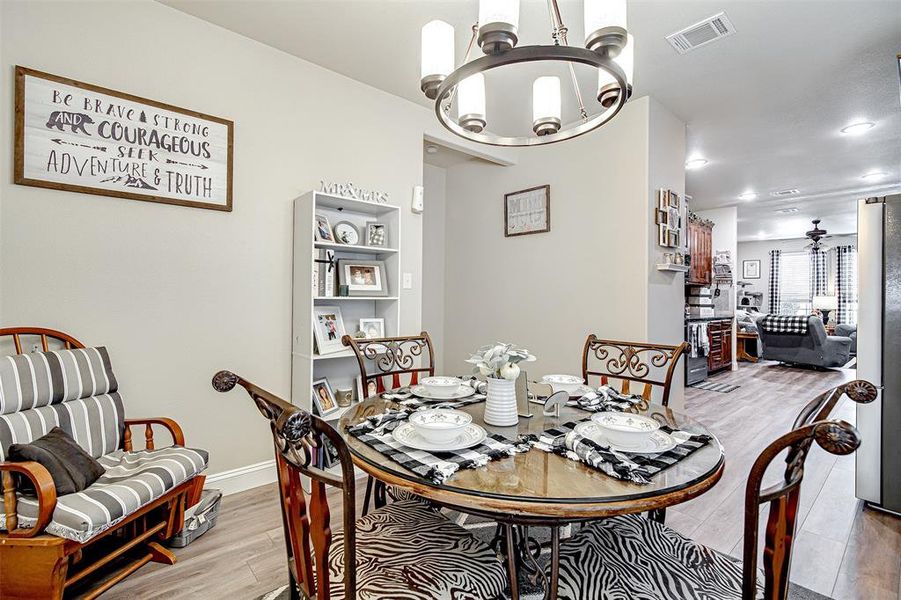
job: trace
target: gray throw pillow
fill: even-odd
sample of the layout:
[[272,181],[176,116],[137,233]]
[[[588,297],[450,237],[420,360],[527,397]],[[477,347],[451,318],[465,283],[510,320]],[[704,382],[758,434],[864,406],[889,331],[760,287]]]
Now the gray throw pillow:
[[[52,477],[58,496],[79,492],[93,484],[105,471],[102,465],[82,449],[68,433],[59,427],[54,427],[47,434],[28,444],[13,444],[9,447],[8,460],[14,462],[35,461],[45,467]],[[27,477],[20,476],[17,488],[24,493],[35,493],[32,483]]]

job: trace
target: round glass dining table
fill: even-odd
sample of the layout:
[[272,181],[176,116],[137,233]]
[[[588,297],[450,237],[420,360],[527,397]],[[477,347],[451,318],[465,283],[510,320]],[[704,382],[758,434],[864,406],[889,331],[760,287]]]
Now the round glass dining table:
[[[513,526],[542,525],[552,527],[551,580],[547,597],[554,598],[556,591],[559,526],[569,523],[624,514],[650,512],[660,518],[666,507],[681,503],[703,494],[719,480],[724,470],[724,451],[717,438],[702,424],[684,414],[659,405],[636,406],[633,411],[649,416],[664,425],[694,434],[711,435],[711,441],[682,460],[654,475],[649,484],[639,484],[616,479],[586,465],[559,455],[534,448],[507,458],[491,461],[484,467],[459,470],[442,484],[436,484],[410,471],[348,433],[347,428],[369,417],[401,407],[392,400],[372,397],[356,405],[341,418],[338,428],[352,455],[355,464],[375,479],[393,487],[407,490],[443,506],[465,513],[485,516],[506,525],[507,547],[515,545]],[[476,403],[458,409],[473,415],[473,422],[514,442],[523,434],[540,434],[551,427],[589,418],[591,414],[576,407],[562,406],[559,416],[542,415],[542,405],[530,404],[533,417],[520,417],[517,426],[496,427],[485,424],[483,417],[484,403]],[[512,552],[507,552],[511,577],[511,594],[517,598],[516,564]]]

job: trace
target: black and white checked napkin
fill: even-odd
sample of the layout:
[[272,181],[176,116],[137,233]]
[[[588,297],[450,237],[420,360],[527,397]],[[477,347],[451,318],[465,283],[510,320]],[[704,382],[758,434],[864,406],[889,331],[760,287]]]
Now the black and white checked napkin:
[[675,448],[658,454],[637,454],[615,450],[575,433],[573,430],[579,422],[569,422],[563,425],[545,430],[540,436],[532,436],[530,443],[537,449],[558,454],[584,463],[614,478],[641,484],[648,484],[654,475],[684,459],[711,441],[712,437],[705,435],[697,435],[663,426],[659,429],[671,435],[679,442]]
[[400,424],[405,421],[414,410],[407,408],[391,411],[371,417],[360,423],[348,428],[348,432],[377,451],[424,478],[437,484],[442,484],[458,470],[482,467],[495,460],[512,456],[517,453],[528,451],[531,447],[528,443],[512,441],[498,434],[491,434],[480,444],[471,448],[445,452],[435,453],[409,448],[396,441],[390,433]]
[[624,411],[643,400],[642,396],[633,394],[627,395],[620,392],[609,386],[605,385],[600,387],[595,391],[588,392],[579,398],[570,400],[566,405],[576,407],[591,412],[618,411]]

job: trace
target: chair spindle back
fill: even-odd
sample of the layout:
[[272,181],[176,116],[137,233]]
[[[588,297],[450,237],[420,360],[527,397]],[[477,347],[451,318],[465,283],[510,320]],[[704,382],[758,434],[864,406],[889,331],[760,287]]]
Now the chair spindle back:
[[[612,380],[621,380],[620,391],[624,394],[633,393],[631,383],[644,384],[639,394],[650,403],[655,386],[661,389],[660,405],[668,406],[672,378],[680,358],[688,348],[688,344],[684,342],[678,345],[669,345],[634,342],[627,342],[599,339],[594,333],[587,337],[583,350],[582,363],[582,375],[586,384],[593,387],[590,380],[591,376],[600,377],[600,385],[612,385]],[[589,362],[592,357],[596,361],[600,361],[600,366],[590,370]],[[661,379],[652,379],[655,374],[663,374]]]
[[[418,384],[420,375],[433,376],[435,372],[434,352],[432,342],[427,331],[415,336],[388,337],[373,339],[356,339],[346,334],[342,339],[343,344],[350,347],[356,355],[362,379],[363,394],[366,396],[370,382],[375,382],[377,394],[402,387],[401,375],[410,374],[409,386]],[[428,351],[428,366],[417,366],[417,361],[423,354],[424,349]],[[374,367],[373,371],[367,371],[367,362]],[[386,383],[390,376],[390,382]]]
[[[769,512],[765,528],[765,546],[763,555],[765,582],[765,599],[770,600],[783,600],[787,599],[792,547],[798,509],[800,486],[804,473],[804,463],[814,440],[826,451],[838,455],[852,454],[862,442],[857,430],[847,422],[827,419],[835,405],[844,394],[856,403],[869,403],[876,399],[876,387],[864,380],[855,380],[836,387],[819,395],[802,409],[790,432],[780,437],[764,449],[753,464],[746,486],[745,507],[742,596],[744,600],[752,600],[756,597],[758,532],[760,506],[769,501]],[[788,449],[784,477],[776,484],[763,488],[763,479],[769,465],[782,451]]]
[[[356,598],[355,551],[355,477],[351,456],[339,434],[325,421],[228,371],[220,371],[213,377],[212,385],[218,392],[228,392],[237,385],[244,387],[263,416],[269,421],[274,444],[284,531],[288,557],[289,578],[293,598],[298,585],[309,599],[324,600],[330,599],[329,552],[332,541],[327,486],[341,489],[343,498],[344,598]],[[340,477],[316,467],[316,454],[322,451],[325,440],[329,441],[337,451],[342,473]],[[301,484],[301,475],[310,478],[311,490],[308,499]]]
[[[13,328],[0,328],[0,344],[4,345],[9,342],[4,338],[11,338],[14,354],[28,353],[31,349],[27,345],[29,341],[40,342],[40,351],[45,352],[56,349],[60,346],[66,349],[76,349],[85,348],[84,344],[65,333],[51,329],[35,327],[17,327]],[[4,348],[0,355],[8,355]]]

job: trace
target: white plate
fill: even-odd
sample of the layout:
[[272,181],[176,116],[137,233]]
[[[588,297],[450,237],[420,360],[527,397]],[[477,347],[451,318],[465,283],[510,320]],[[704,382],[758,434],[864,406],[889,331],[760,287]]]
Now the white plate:
[[470,396],[475,393],[475,389],[468,385],[462,383],[454,393],[447,395],[435,395],[431,393],[422,385],[415,385],[411,387],[411,392],[415,395],[422,398],[433,400],[459,400]]
[[674,448],[678,445],[674,437],[660,430],[652,432],[647,438],[645,438],[640,446],[633,448],[624,448],[611,444],[605,437],[600,427],[595,422],[590,421],[577,424],[574,431],[578,434],[617,451],[638,454],[655,454],[665,452]]
[[485,440],[487,436],[486,430],[477,424],[469,424],[457,438],[447,444],[436,444],[428,441],[422,437],[410,423],[403,423],[392,431],[392,437],[399,443],[410,448],[432,452],[453,451],[472,447],[479,444]]

